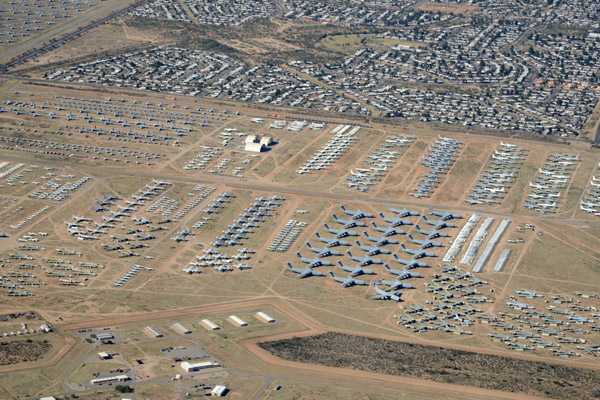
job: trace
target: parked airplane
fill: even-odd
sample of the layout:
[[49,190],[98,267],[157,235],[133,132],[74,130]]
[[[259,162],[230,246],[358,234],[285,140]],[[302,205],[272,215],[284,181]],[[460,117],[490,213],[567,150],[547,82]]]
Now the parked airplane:
[[91,219],[84,217],[79,217],[75,215],[72,215],[72,218],[77,222],[91,221],[89,220]]
[[405,269],[401,270],[399,270],[391,269],[387,264],[383,266],[385,267],[385,269],[390,273],[397,276],[397,280],[398,279],[402,280],[412,278],[417,278],[421,277],[421,275],[415,272],[411,272]]
[[101,212],[108,211],[109,209],[105,207],[101,206],[97,206],[91,205],[92,209],[96,212]]
[[371,226],[376,230],[380,232],[381,232],[384,237],[396,235],[401,235],[406,234],[406,232],[400,229],[396,229],[392,227],[386,228],[382,227],[378,227],[375,223],[376,222],[371,222]]
[[394,261],[395,261],[401,264],[405,265],[405,269],[408,269],[420,267],[428,267],[428,263],[420,261],[411,258],[410,260],[402,259],[398,258],[396,254],[393,255]]
[[434,226],[435,229],[441,229],[447,227],[453,228],[457,226],[452,223],[451,223],[441,220],[436,221],[430,220],[428,220],[424,215],[420,217],[424,220],[423,221],[430,225]]
[[402,242],[400,245],[402,250],[407,253],[412,255],[413,258],[434,257],[435,257],[435,253],[425,251],[421,249],[413,250],[415,249],[406,248],[404,244]]
[[368,255],[363,257],[352,255],[352,254],[349,249],[348,251],[347,249],[346,253],[351,259],[359,263],[358,265],[361,266],[365,266],[373,264],[383,264],[383,261],[379,259],[374,259],[368,256]]
[[389,223],[391,227],[394,227],[404,225],[413,225],[412,221],[405,219],[400,218],[402,217],[390,218],[385,217],[380,211],[379,215],[382,220]]
[[462,215],[452,213],[447,211],[434,211],[432,207],[430,205],[429,208],[429,214],[439,216],[441,221],[443,221],[451,219],[462,219]]
[[408,239],[414,243],[419,244],[422,249],[428,248],[431,247],[439,247],[443,246],[441,242],[436,241],[432,241],[428,239],[424,240],[415,239],[411,236],[413,235],[408,234]]
[[345,287],[349,287],[355,285],[366,285],[365,281],[353,278],[351,274],[349,274],[347,278],[337,277],[335,276],[331,270],[327,272],[329,276],[336,281],[341,283],[341,286]]
[[359,249],[360,249],[366,252],[368,256],[371,256],[379,254],[391,254],[391,251],[387,249],[383,248],[381,248],[377,245],[373,246],[361,245],[359,241],[357,240],[356,239],[355,243]]
[[331,256],[342,256],[342,253],[337,251],[332,250],[326,247],[324,248],[319,248],[311,246],[309,242],[307,241],[306,240],[305,244],[309,250],[314,251],[312,252],[316,253],[316,257],[321,258]]
[[353,276],[356,276],[364,274],[373,275],[375,274],[372,270],[364,268],[360,265],[360,264],[354,267],[349,267],[345,266],[340,262],[342,261],[337,261],[337,265],[344,270],[348,272]]
[[369,236],[367,232],[363,231],[362,233],[365,238],[371,241],[376,243],[377,246],[383,246],[389,244],[398,244],[400,243],[396,240],[390,239],[388,237],[382,236],[379,237],[375,236]]
[[348,229],[355,227],[366,227],[366,224],[362,222],[357,221],[350,219],[351,220],[338,219],[335,214],[331,214],[335,222],[342,224],[343,228]]
[[415,287],[412,285],[407,283],[403,283],[402,281],[397,279],[393,281],[382,279],[381,279],[377,282],[384,284],[388,286],[390,290],[408,289],[412,289]]
[[313,258],[309,258],[301,256],[302,255],[298,252],[295,253],[299,260],[307,264],[309,268],[317,267],[322,266],[329,266],[334,265],[329,261],[323,260],[317,257]]
[[328,232],[335,234],[337,238],[342,238],[348,236],[358,236],[357,232],[347,230],[342,228],[343,229],[335,229],[331,228],[325,223],[323,223],[323,225]]
[[342,205],[338,206],[347,214],[350,215],[352,220],[355,220],[363,218],[373,218],[373,214],[367,213],[364,212],[359,209],[355,210],[357,211],[348,210]]
[[307,266],[306,268],[302,269],[294,268],[288,261],[286,264],[288,269],[293,272],[299,274],[298,277],[302,279],[311,276],[323,276],[325,275],[321,272],[312,270],[311,268]]
[[315,232],[317,239],[325,243],[327,247],[345,246],[349,246],[350,244],[349,242],[340,240],[336,238],[331,238],[321,237],[318,232]]
[[393,300],[397,302],[401,301],[401,297],[400,299],[401,294],[397,291],[389,291],[389,292],[379,288],[379,283],[377,282],[373,282],[374,287],[378,295],[372,297],[372,299],[379,300]]

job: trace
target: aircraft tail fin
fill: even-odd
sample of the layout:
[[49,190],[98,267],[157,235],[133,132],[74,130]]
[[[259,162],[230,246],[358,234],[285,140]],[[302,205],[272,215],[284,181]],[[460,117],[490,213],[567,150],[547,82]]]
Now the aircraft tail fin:
[[318,232],[315,232],[316,237],[319,238],[320,238],[320,236]]
[[291,270],[293,268],[291,264],[288,262],[286,262],[286,264],[287,268]]

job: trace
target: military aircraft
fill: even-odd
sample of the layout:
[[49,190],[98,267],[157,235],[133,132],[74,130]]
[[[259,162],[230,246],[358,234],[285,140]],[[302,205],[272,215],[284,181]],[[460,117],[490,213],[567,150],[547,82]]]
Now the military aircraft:
[[391,254],[391,251],[387,249],[381,248],[376,245],[374,246],[361,245],[359,241],[357,240],[356,239],[355,243],[359,249],[365,251],[369,257],[370,256],[371,256],[379,254]]
[[377,246],[383,246],[389,244],[398,244],[400,243],[396,240],[390,239],[388,237],[382,236],[379,237],[375,236],[369,236],[367,232],[363,231],[362,233],[365,238],[371,241],[376,243]]
[[334,265],[329,261],[323,260],[317,257],[313,258],[309,258],[301,256],[302,255],[298,252],[295,253],[299,260],[307,264],[309,268],[317,267],[322,266],[329,266]]
[[153,180],[153,184],[156,185],[162,186],[166,185],[170,185],[171,183],[166,181],[162,181],[154,179]]
[[428,239],[424,240],[415,239],[411,236],[413,235],[408,234],[408,239],[412,242],[420,245],[420,248],[425,249],[425,248],[434,247],[441,247],[443,246],[441,242],[436,241],[432,241]]
[[389,292],[379,288],[379,283],[377,282],[373,282],[373,283],[375,290],[378,294],[378,295],[372,297],[372,299],[379,300],[393,300],[397,302],[401,301],[401,297],[400,299],[401,294],[397,291],[389,291]]
[[408,248],[407,249],[403,243],[400,244],[402,250],[407,253],[412,255],[412,258],[434,257],[435,257],[435,253],[425,251],[421,249],[416,249],[416,250]]
[[102,216],[102,219],[109,223],[116,222],[122,222],[122,220],[114,217],[110,217]]
[[135,208],[126,206],[123,206],[117,205],[117,208],[122,211],[124,212],[135,211]]
[[328,232],[335,234],[337,238],[342,238],[348,236],[358,236],[357,232],[347,230],[342,228],[343,229],[335,229],[331,228],[325,223],[323,223],[323,225]]
[[407,269],[399,270],[391,269],[387,264],[383,266],[385,267],[385,269],[390,273],[397,276],[397,279],[403,280],[404,279],[414,278],[418,278],[422,276],[418,273],[409,271]]
[[103,193],[104,198],[109,201],[112,201],[121,200],[121,198],[117,196],[106,194]]
[[321,258],[331,256],[341,256],[342,254],[341,252],[335,251],[328,248],[327,247],[323,248],[312,247],[308,241],[306,241],[305,244],[309,250],[314,251],[312,252],[316,253],[316,257]]
[[430,215],[434,215],[439,217],[441,221],[443,221],[451,219],[462,219],[462,215],[452,213],[447,211],[434,211],[432,207],[428,206]]
[[90,219],[86,217],[79,217],[75,215],[72,215],[72,218],[77,222],[81,222],[90,221]]
[[398,258],[396,254],[393,255],[394,261],[395,261],[401,264],[405,265],[405,269],[410,269],[420,267],[429,267],[427,263],[425,262],[419,261],[412,258],[408,260]]
[[347,278],[337,277],[335,276],[331,270],[327,272],[329,276],[336,281],[341,283],[341,286],[345,287],[349,287],[355,285],[366,285],[365,281],[353,278],[351,274],[349,274]]
[[65,225],[69,228],[79,227],[83,227],[84,226],[76,222],[69,222],[65,220],[64,221]]
[[322,237],[317,233],[319,232],[315,232],[317,239],[325,243],[327,247],[344,246],[349,246],[350,244],[349,242],[340,240],[336,238],[330,238]]
[[109,224],[101,223],[102,222],[93,221],[94,225],[99,229],[106,228],[114,228],[114,226]]
[[382,227],[378,227],[375,223],[376,222],[370,222],[371,226],[376,230],[380,232],[381,232],[384,237],[396,235],[401,235],[406,234],[406,232],[400,229],[398,229],[391,227],[386,228]]
[[413,225],[412,221],[405,219],[400,218],[402,217],[389,218],[385,217],[380,211],[379,215],[382,220],[389,223],[391,227],[393,227],[405,225]]
[[352,254],[349,249],[348,251],[347,249],[346,253],[351,259],[359,263],[358,265],[362,267],[363,266],[365,266],[373,264],[383,264],[383,261],[379,259],[375,259],[368,256],[368,255],[363,257],[352,255]]
[[423,215],[421,217],[425,223],[426,223],[433,226],[437,229],[441,229],[447,227],[453,228],[457,226],[452,223],[451,223],[441,220],[436,221],[430,220],[429,220]]
[[130,216],[129,214],[119,211],[108,210],[113,217],[117,218],[123,216]]
[[98,205],[103,206],[107,206],[115,204],[111,201],[107,200],[102,200],[96,199],[95,201]]
[[321,272],[312,270],[308,265],[305,269],[300,269],[292,267],[292,265],[288,262],[287,261],[286,265],[289,270],[300,275],[297,276],[302,279],[311,276],[323,276],[325,275]]
[[101,206],[96,206],[92,205],[91,208],[96,212],[101,212],[108,211],[109,209],[105,207]]
[[350,219],[351,220],[338,219],[336,215],[335,214],[331,214],[332,217],[334,221],[341,224],[344,229],[349,229],[355,227],[366,227],[366,224],[362,222],[357,221]]
[[347,214],[350,215],[352,220],[355,220],[363,218],[373,218],[373,214],[367,213],[364,212],[359,209],[355,210],[357,211],[348,210],[342,205],[338,206]]
[[360,264],[354,267],[349,267],[345,266],[340,262],[342,261],[337,261],[337,265],[342,269],[348,272],[353,276],[356,276],[364,274],[373,275],[375,274],[372,270],[363,268]]
[[397,279],[393,281],[382,279],[381,279],[377,282],[384,284],[388,286],[390,290],[408,289],[412,289],[415,287],[412,285],[407,283],[403,283],[402,281],[397,278]]

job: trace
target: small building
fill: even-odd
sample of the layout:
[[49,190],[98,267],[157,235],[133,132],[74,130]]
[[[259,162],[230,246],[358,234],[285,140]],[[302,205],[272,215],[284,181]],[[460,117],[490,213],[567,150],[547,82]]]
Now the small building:
[[161,337],[164,335],[153,328],[149,326],[148,326],[144,329],[153,336],[157,338]]
[[211,391],[211,395],[214,396],[222,397],[223,396],[228,392],[228,389],[223,385],[218,385]]
[[246,326],[249,324],[240,318],[234,315],[229,316],[229,320],[238,326]]
[[246,144],[251,143],[257,143],[261,140],[260,139],[257,135],[248,135],[247,137],[246,135],[245,142]]
[[173,326],[178,330],[182,332],[184,334],[188,334],[192,333],[192,331],[184,326],[180,323],[175,323]]
[[261,320],[263,320],[268,323],[274,323],[276,320],[274,318],[267,314],[261,311],[256,314]]
[[100,384],[110,382],[116,382],[114,381],[122,382],[127,381],[132,379],[127,375],[117,375],[115,376],[110,376],[108,377],[91,379],[90,382],[92,384]]
[[40,397],[40,399],[38,400],[55,400],[57,399],[53,396],[46,396],[44,397]]
[[207,319],[202,319],[201,322],[207,329],[212,330],[217,330],[221,328],[218,325],[211,321]]
[[207,362],[191,363],[187,361],[185,361],[181,363],[181,368],[187,372],[191,372],[198,371],[203,369],[220,367],[220,365],[209,361]]
[[104,340],[109,340],[114,339],[114,336],[112,334],[108,333],[101,333],[96,336],[97,339],[101,341]]
[[98,357],[102,360],[105,360],[112,359],[112,356],[105,352],[101,352],[97,353]]
[[260,143],[250,142],[251,143],[246,142],[244,150],[246,151],[258,153],[262,152],[265,148],[264,144]]
[[266,146],[270,146],[273,142],[273,141],[272,137],[268,136],[264,136],[260,138],[260,143]]

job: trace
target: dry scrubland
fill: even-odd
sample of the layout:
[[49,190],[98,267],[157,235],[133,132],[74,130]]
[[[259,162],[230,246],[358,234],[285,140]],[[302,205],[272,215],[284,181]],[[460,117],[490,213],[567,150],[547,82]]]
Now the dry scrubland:
[[52,346],[47,340],[37,340],[26,339],[20,340],[0,341],[0,365],[7,365],[16,364],[22,362],[36,361],[42,357],[51,350]]
[[309,363],[424,379],[445,383],[474,386],[486,389],[498,390],[530,395],[563,399],[590,399],[600,397],[600,389],[598,385],[600,372],[584,369],[450,349],[336,333],[326,333],[319,335],[294,338],[271,342],[260,343],[261,347],[275,355],[290,361]]

